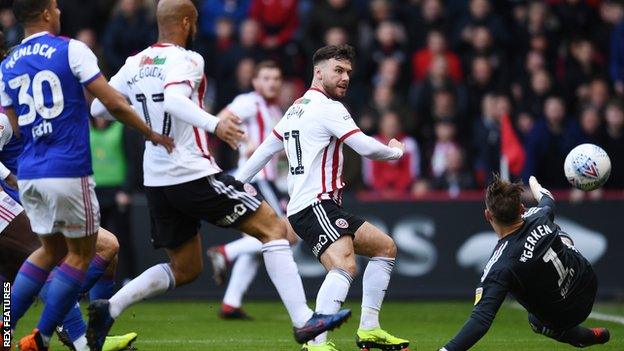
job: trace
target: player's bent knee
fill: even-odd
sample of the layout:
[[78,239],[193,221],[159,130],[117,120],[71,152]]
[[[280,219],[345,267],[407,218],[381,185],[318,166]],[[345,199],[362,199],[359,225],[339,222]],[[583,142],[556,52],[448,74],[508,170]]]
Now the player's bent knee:
[[96,253],[101,257],[109,261],[115,258],[115,257],[119,251],[119,244],[118,240],[115,235],[108,231],[101,228],[99,229],[96,247]]

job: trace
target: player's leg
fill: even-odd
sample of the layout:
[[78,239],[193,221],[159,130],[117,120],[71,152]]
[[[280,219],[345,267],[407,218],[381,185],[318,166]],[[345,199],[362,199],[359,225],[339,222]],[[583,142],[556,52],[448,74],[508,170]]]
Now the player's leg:
[[350,315],[350,310],[339,311],[335,314],[327,314],[313,313],[307,304],[302,282],[287,237],[287,229],[285,221],[279,218],[270,206],[264,200],[258,208],[238,225],[239,229],[256,237],[263,243],[262,251],[266,269],[283,302],[289,314],[295,330],[295,338],[299,343],[303,343],[328,330],[334,329],[346,321]]
[[363,275],[363,286],[362,309],[360,323],[356,338],[358,346],[363,349],[396,347],[398,348],[407,349],[410,341],[393,336],[380,328],[379,315],[395,263],[396,251],[396,246],[392,238],[368,222],[364,222],[355,233],[354,245],[356,253],[370,258]]
[[585,347],[598,344],[603,344],[609,341],[610,334],[607,328],[586,328],[579,325],[566,330],[558,330],[541,321],[533,315],[529,313],[528,318],[531,329],[535,332],[563,343],[567,343],[576,347]]
[[242,303],[243,297],[257,273],[260,262],[258,253],[251,254],[244,254],[237,259],[232,267],[231,276],[226,289],[219,314],[222,319],[251,319],[242,308]]
[[[317,294],[315,313],[329,314],[336,313],[340,308],[344,302],[356,273],[356,263],[352,236],[348,235],[344,235],[327,247],[320,256],[319,260],[328,272]],[[322,350],[328,349],[331,344],[327,339],[329,333],[325,332],[308,342],[305,349],[313,350],[317,349]]]
[[[239,239],[218,247],[211,248],[207,253],[211,259],[215,279],[219,285],[225,280],[227,269],[227,263],[235,262],[233,263],[231,274],[219,314],[221,318],[228,319],[248,319],[249,317],[242,309],[242,299],[247,290],[257,273],[262,246],[261,242],[250,236],[244,235]],[[260,193],[266,202],[278,213],[282,213],[276,187],[270,182],[266,180],[260,180],[252,185],[246,185],[247,189],[253,194],[257,188]]]

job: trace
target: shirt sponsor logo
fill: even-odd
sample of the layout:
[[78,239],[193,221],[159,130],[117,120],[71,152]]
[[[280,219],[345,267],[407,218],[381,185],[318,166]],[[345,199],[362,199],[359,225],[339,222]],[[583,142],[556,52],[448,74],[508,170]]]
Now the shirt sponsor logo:
[[157,56],[153,58],[146,55],[141,58],[141,60],[139,66],[150,65],[161,65],[165,64],[166,60],[166,57],[159,57]]
[[339,228],[346,229],[349,227],[349,222],[342,218],[340,218],[335,221],[335,225]]
[[247,212],[247,208],[242,204],[238,204],[236,205],[235,205],[232,213],[226,216],[217,222],[217,225],[223,226],[227,226],[232,224]]

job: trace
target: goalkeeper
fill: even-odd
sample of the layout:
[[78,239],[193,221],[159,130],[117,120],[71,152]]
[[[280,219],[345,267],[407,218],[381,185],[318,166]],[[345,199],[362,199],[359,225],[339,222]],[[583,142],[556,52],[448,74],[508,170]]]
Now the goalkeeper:
[[606,343],[611,336],[606,328],[587,328],[580,326],[591,312],[597,289],[597,278],[589,262],[574,248],[572,239],[554,223],[555,200],[549,191],[541,187],[534,176],[529,181],[531,190],[538,203],[537,207],[526,209],[521,202],[522,184],[510,183],[496,177],[487,187],[485,217],[492,226],[499,239],[491,257],[485,268],[475,295],[475,306],[469,319],[455,337],[444,346],[440,351],[455,351],[468,350],[486,334],[508,292],[528,311],[528,321],[534,332],[577,347],[583,347]]

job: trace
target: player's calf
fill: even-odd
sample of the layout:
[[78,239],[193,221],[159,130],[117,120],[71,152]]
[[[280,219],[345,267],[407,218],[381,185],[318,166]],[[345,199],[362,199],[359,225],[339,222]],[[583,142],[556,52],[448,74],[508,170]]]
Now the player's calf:
[[581,348],[599,344],[604,344],[610,340],[610,333],[608,329],[604,328],[586,328],[581,326],[577,326],[563,331],[550,328],[540,321],[534,316],[530,314],[529,317],[529,324],[534,332],[556,340],[560,342],[569,344],[573,346]]
[[189,283],[195,280],[201,273],[203,269],[203,261],[201,251],[201,243],[199,235],[197,235],[186,242],[179,247],[174,249],[167,249],[167,252],[170,259],[170,268],[174,276],[176,286],[181,286]]

